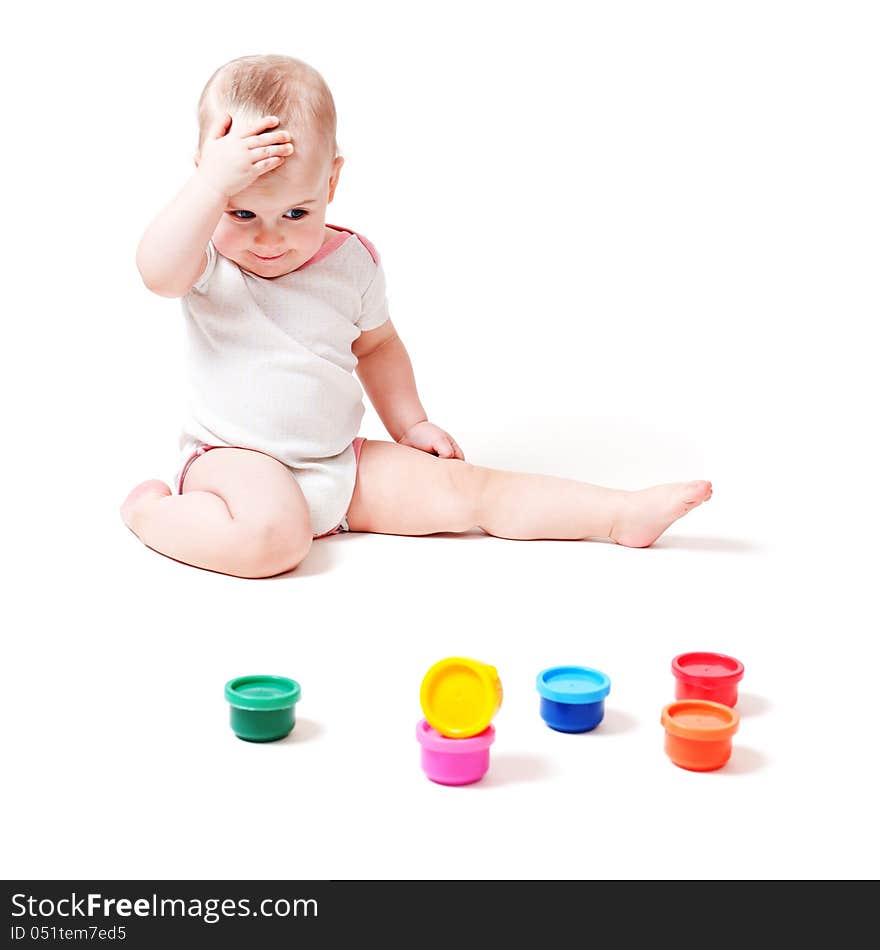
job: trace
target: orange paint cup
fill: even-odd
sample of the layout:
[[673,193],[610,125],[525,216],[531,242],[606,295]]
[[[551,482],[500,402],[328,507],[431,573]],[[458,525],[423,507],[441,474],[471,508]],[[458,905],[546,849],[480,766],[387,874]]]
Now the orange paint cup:
[[739,715],[731,708],[713,701],[692,699],[685,699],[666,704],[661,713],[661,722],[665,730],[665,752],[675,765],[691,771],[710,771],[718,769],[726,764],[732,754],[732,737],[739,727]]

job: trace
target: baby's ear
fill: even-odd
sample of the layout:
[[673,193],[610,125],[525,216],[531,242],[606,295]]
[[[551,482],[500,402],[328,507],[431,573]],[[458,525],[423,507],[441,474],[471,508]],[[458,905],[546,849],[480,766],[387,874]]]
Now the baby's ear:
[[338,182],[341,168],[344,163],[344,158],[341,156],[337,156],[334,160],[331,169],[331,173],[329,183],[329,188],[328,203],[332,201],[333,199]]

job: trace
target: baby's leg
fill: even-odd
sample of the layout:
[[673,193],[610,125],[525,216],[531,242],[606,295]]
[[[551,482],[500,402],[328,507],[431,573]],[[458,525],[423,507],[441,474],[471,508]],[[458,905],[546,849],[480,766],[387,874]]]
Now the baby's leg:
[[355,490],[347,517],[350,530],[389,534],[422,535],[440,532],[462,532],[477,527],[492,535],[512,539],[608,539],[630,547],[649,547],[669,525],[712,495],[709,481],[666,484],[638,491],[622,491],[551,476],[502,471],[475,466],[459,460],[443,460],[403,445],[369,440],[363,444]]
[[120,508],[124,522],[146,545],[170,557],[194,566],[241,577],[269,577],[295,568],[310,550],[312,536],[309,512],[301,490],[285,466],[263,453],[237,448],[215,448],[196,458],[187,469],[182,495],[173,495],[165,483],[151,480],[136,487]]

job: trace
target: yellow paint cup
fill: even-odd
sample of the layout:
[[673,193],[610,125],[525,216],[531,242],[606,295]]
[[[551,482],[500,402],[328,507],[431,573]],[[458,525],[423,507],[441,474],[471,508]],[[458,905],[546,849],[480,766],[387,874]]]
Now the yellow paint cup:
[[424,676],[420,691],[420,702],[425,719],[440,735],[451,738],[467,738],[483,732],[489,725],[501,706],[503,695],[502,687],[496,668],[469,658],[451,657],[436,662]]

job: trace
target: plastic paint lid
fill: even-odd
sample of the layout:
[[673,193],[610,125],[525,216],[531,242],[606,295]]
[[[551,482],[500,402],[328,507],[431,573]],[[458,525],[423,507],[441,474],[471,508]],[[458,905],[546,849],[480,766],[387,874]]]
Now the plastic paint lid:
[[672,661],[672,671],[673,675],[694,685],[713,687],[724,685],[733,685],[742,679],[744,672],[744,665],[733,657],[718,653],[708,652],[691,652],[678,655]]
[[301,693],[300,685],[295,681],[286,677],[267,675],[252,675],[239,677],[231,680],[225,684],[225,697],[228,703],[237,708],[253,710],[277,710],[292,706],[299,701]]
[[739,724],[739,715],[732,709],[722,704],[705,700],[689,700],[676,701],[665,706],[661,713],[661,722],[667,732],[680,738],[704,741],[715,741],[729,738],[737,731]]
[[538,674],[536,684],[538,693],[544,698],[555,702],[573,704],[587,704],[599,702],[605,698],[610,691],[610,679],[606,674],[594,669],[577,666],[559,666],[546,669]]
[[438,732],[425,720],[419,720],[416,731],[416,737],[420,745],[430,751],[457,754],[477,752],[487,748],[495,741],[495,728],[491,724],[484,730],[478,734],[467,738],[452,738],[444,736]]
[[492,666],[464,657],[452,657],[436,662],[424,676],[420,690],[420,702],[426,721],[441,735],[452,738],[466,738],[482,732],[489,726],[502,701],[502,688],[496,669]]

